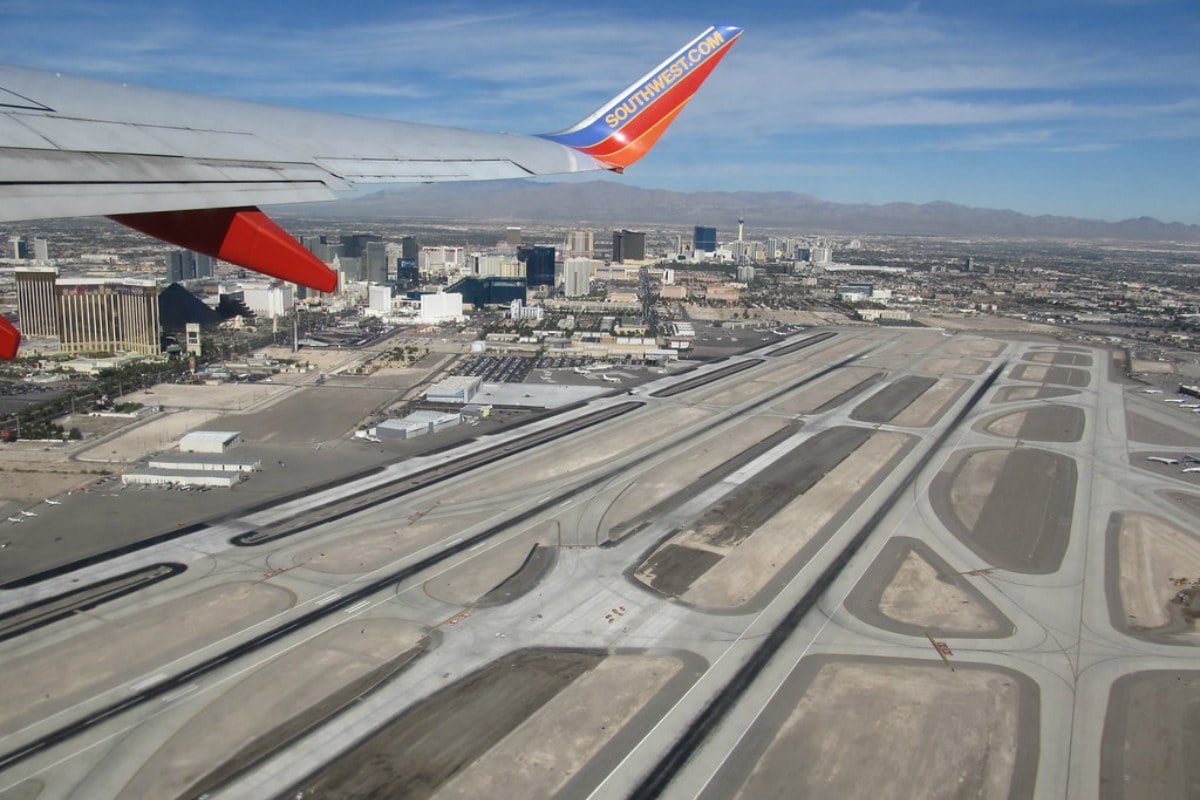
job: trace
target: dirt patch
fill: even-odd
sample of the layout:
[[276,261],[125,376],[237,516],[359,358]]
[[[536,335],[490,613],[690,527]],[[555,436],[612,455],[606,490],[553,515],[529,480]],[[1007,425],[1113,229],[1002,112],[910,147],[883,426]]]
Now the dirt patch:
[[[16,464],[0,466],[0,513],[10,516],[16,512],[16,506],[25,508],[42,503],[45,498],[53,498],[61,494],[83,487],[97,479],[96,472],[102,468],[95,465],[64,461],[57,464]],[[12,502],[15,507],[4,508],[3,501]]]
[[[193,797],[212,790],[237,773],[258,762],[394,675],[422,651],[422,631],[412,623],[382,619],[364,619],[344,623],[307,641],[266,664],[213,700],[159,747],[118,795],[119,800],[156,797]],[[145,745],[135,733],[128,745],[136,749]],[[113,755],[117,760],[124,755],[120,746]],[[106,760],[96,768],[103,771],[109,767]]]
[[965,636],[1002,638],[1012,634],[1016,627],[972,583],[982,578],[955,571],[926,544],[917,539],[898,537],[890,540],[846,599],[846,608],[861,619],[876,626],[913,635]]
[[785,576],[810,553],[821,546],[837,525],[895,464],[916,441],[913,437],[896,433],[878,432],[840,463],[815,485],[787,505],[693,584],[682,598],[685,602],[717,610],[730,610],[756,602],[764,595],[772,582]]
[[1068,396],[1079,395],[1078,391],[1070,389],[1050,387],[1010,386],[998,389],[992,402],[999,403],[1051,399]]
[[1200,517],[1200,495],[1196,495],[1184,492],[1162,492],[1161,494],[1177,506],[1190,514],[1194,516]]
[[236,411],[272,401],[284,395],[289,391],[289,387],[259,382],[255,383],[232,383],[213,385],[195,385],[166,383],[158,384],[150,391],[137,391],[122,396],[120,400],[124,402],[139,402],[147,406],[158,405],[167,408],[194,409],[208,409],[218,411]]
[[926,359],[920,366],[921,371],[940,376],[945,374],[976,375],[982,374],[989,367],[989,362],[977,359],[967,358],[959,358],[942,357]]
[[1156,374],[1175,374],[1177,371],[1177,366],[1172,362],[1132,358],[1130,362],[1130,373]]
[[849,416],[856,421],[871,423],[888,423],[937,382],[937,378],[922,376],[906,376],[889,384],[855,408]]
[[154,453],[176,449],[179,439],[191,431],[203,428],[211,421],[220,416],[220,412],[211,410],[186,410],[167,414],[132,427],[127,431],[83,451],[78,456],[80,460],[95,462],[132,462]]
[[551,448],[543,454],[532,453],[521,461],[521,469],[510,469],[499,472],[491,471],[482,477],[467,479],[459,485],[460,494],[468,491],[473,500],[507,496],[515,492],[527,491],[529,487],[560,480],[567,476],[625,456],[634,447],[645,447],[713,414],[711,410],[693,407],[685,408],[662,407],[646,412],[634,412],[615,422],[591,428],[570,437],[570,447]]
[[959,665],[953,673],[939,662],[825,657],[805,659],[700,797],[710,800],[720,797],[922,798],[939,797],[1005,798],[1031,796],[1037,772],[1039,696],[1036,683],[1020,673],[997,667]]
[[787,364],[773,361],[770,371],[757,370],[752,373],[742,375],[733,386],[726,386],[715,391],[700,392],[698,396],[706,403],[729,407],[738,405],[766,394],[787,384],[795,382],[817,370],[817,366],[804,359],[798,363]]
[[1087,387],[1090,383],[1090,376],[1088,372],[1080,369],[1066,367],[1029,364],[1019,364],[1011,369],[1010,375],[1012,379],[1054,384],[1073,387]]
[[1143,798],[1195,798],[1200,788],[1200,763],[1195,756],[1200,750],[1200,671],[1164,671],[1138,672],[1120,677],[1112,685],[1102,739],[1100,765],[1100,797],[1106,800],[1139,800]]
[[600,493],[593,502],[609,504],[598,527],[600,539],[616,541],[654,521],[663,513],[680,505],[799,431],[801,424],[774,417],[753,417],[738,423],[718,437],[707,439],[684,452],[664,466],[644,472],[628,483]]
[[382,567],[416,551],[430,543],[459,530],[464,530],[498,513],[495,509],[458,514],[430,511],[423,515],[419,509],[398,523],[355,531],[346,531],[336,523],[324,542],[306,545],[301,549],[284,550],[269,557],[273,566],[301,567],[323,573],[342,574],[358,574]]
[[5,791],[0,791],[0,800],[35,800],[40,797],[46,785],[41,780],[31,779],[22,782]]
[[1085,415],[1081,409],[1071,406],[1048,405],[994,417],[982,424],[982,429],[991,435],[1024,440],[1054,442],[1075,442],[1081,439],[1085,422]]
[[419,702],[281,795],[280,800],[297,796],[331,798],[387,797],[422,798],[431,797],[438,788],[516,729],[579,677],[596,668],[605,658],[598,651],[522,650],[506,656]]
[[149,566],[109,578],[19,607],[0,614],[0,640],[12,638],[69,616],[87,611],[185,571],[186,566],[176,563],[164,563]]
[[508,602],[529,592],[550,570],[556,562],[558,549],[538,544],[534,544],[517,570],[479,599],[478,605],[483,606],[499,605]]
[[967,526],[974,527],[994,485],[1003,471],[1007,455],[1006,450],[988,450],[975,453],[969,458],[963,459],[955,480],[950,488],[950,501],[957,516]]
[[266,408],[251,413],[231,414],[220,421],[224,429],[241,430],[248,441],[281,444],[313,444],[338,438],[355,428],[363,418],[397,398],[403,389],[350,388],[339,386],[326,385],[300,388]]
[[841,426],[818,434],[806,440],[776,462],[729,493],[688,528],[675,534],[644,561],[634,572],[637,579],[667,596],[678,596],[699,577],[794,498],[806,492],[871,436],[869,429]]
[[958,453],[934,480],[929,491],[933,508],[946,526],[988,563],[1005,569],[1032,574],[1046,574],[1058,571],[1069,542],[1078,469],[1073,458],[1034,448]]
[[660,692],[682,667],[680,660],[671,656],[612,655],[578,678],[534,713],[515,730],[447,783],[437,795],[438,800],[511,797],[551,797],[557,793]]
[[702,575],[722,560],[724,554],[700,548],[667,543],[645,560],[636,573],[639,580],[665,595],[675,597],[681,596]]
[[969,337],[965,336],[955,336],[943,349],[944,353],[965,356],[973,356],[987,358],[992,358],[1003,352],[1006,344],[995,340]]
[[1006,414],[986,420],[975,427],[994,436],[1016,439],[1020,437],[1020,432],[1027,418],[1028,411],[1020,411]]
[[5,680],[0,682],[0,731],[8,734],[35,720],[41,719],[177,658],[188,656],[197,649],[292,607],[296,599],[291,592],[264,582],[236,582],[208,588],[121,617],[103,618],[102,623],[67,639],[7,661],[4,665]]
[[508,600],[518,596],[515,592],[527,590],[531,579],[535,584],[553,564],[560,538],[559,522],[551,520],[538,525],[506,542],[493,548],[486,548],[470,559],[443,572],[425,583],[424,590],[429,596],[452,605],[465,606],[483,602],[483,598],[499,588],[504,591],[492,600],[499,600],[505,592],[512,593]]
[[1089,367],[1093,366],[1093,360],[1090,355],[1074,352],[1043,352],[1028,353],[1023,357],[1024,361],[1039,364],[1059,366],[1066,366]]
[[915,401],[892,418],[890,423],[898,426],[915,427],[928,427],[937,422],[945,412],[970,385],[967,380],[943,378],[918,397]]
[[1162,518],[1148,514],[1125,513],[1112,515],[1108,528],[1109,566],[1108,575],[1109,607],[1114,626],[1139,637],[1175,644],[1200,644],[1200,632],[1196,631],[1195,621],[1200,615],[1200,540]]
[[1173,425],[1169,425],[1133,412],[1127,412],[1126,417],[1127,434],[1128,438],[1141,443],[1185,447],[1200,447],[1200,438],[1192,433],[1181,430]]
[[876,383],[885,374],[880,371],[866,368],[845,367],[788,397],[775,405],[774,409],[783,413],[794,414],[816,414],[825,413],[844,404]]

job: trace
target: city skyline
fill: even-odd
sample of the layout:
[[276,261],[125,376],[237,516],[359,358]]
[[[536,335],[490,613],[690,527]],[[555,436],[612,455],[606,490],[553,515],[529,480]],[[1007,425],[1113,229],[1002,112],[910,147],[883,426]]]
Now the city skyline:
[[601,12],[581,12],[530,2],[495,13],[466,2],[423,14],[365,2],[350,19],[341,9],[270,4],[233,10],[227,2],[146,12],[143,3],[8,3],[2,61],[245,99],[486,130],[553,131],[568,126],[659,60],[663,46],[715,22],[742,25],[748,31],[722,69],[682,115],[662,148],[618,179],[637,186],[678,190],[787,190],[841,202],[935,201],[1109,220],[1147,215],[1169,222],[1200,223],[1200,201],[1193,189],[1200,174],[1200,61],[1193,44],[1200,17],[1187,3],[1136,3],[1078,0],[1047,10],[1017,2],[970,11],[943,3],[854,5],[831,12],[806,4],[733,10],[714,3],[693,3],[685,13],[620,3]]

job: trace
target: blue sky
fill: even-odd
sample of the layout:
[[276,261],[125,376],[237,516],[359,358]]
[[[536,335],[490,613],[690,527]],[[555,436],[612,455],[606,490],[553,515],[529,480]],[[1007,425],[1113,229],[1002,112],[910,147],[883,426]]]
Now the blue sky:
[[926,3],[694,2],[671,4],[609,2],[578,8],[568,3],[247,2],[153,3],[116,0],[0,0],[0,61],[261,101],[487,130],[555,131],[579,120],[711,23],[742,25],[747,32],[655,150],[620,179],[641,186],[681,190],[783,190],[804,192],[838,202],[945,201],[1031,213],[1118,219],[1144,215],[1200,225],[1200,4],[1193,0],[1061,0],[1057,2]]

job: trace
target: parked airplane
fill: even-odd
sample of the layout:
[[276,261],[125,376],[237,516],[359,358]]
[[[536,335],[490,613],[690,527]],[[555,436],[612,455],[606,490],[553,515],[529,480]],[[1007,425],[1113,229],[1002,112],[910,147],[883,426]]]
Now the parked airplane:
[[1163,402],[1171,404],[1182,404],[1187,402],[1186,399],[1180,398],[1167,398]]
[[1181,461],[1177,458],[1173,458],[1152,456],[1145,459],[1149,462],[1155,462],[1170,465],[1178,465]]
[[[711,26],[632,85],[572,127],[553,134],[523,135],[488,133],[262,105],[0,65],[0,222],[59,217],[102,215],[164,241],[311,288],[330,292],[338,282],[334,273],[256,207],[260,204],[328,200],[357,183],[428,182],[499,179],[600,170],[621,172],[648,152],[743,32],[736,26]],[[18,350],[20,333],[0,316],[0,357],[12,359]]]
[[1162,394],[1164,390],[1154,389],[1142,389],[1141,393],[1149,395],[1153,395]]
[[22,523],[24,518],[19,517],[7,517],[7,521],[11,523]]
[[38,515],[37,513],[25,510],[20,510],[20,514],[26,517],[37,517]]
[[621,378],[613,376],[610,376],[606,374],[602,374],[601,377],[605,382],[616,383],[621,383]]
[[1182,473],[1189,474],[1196,473],[1200,473],[1200,467],[1189,467],[1182,470]]
[[49,505],[62,505],[62,502],[49,499],[45,499],[44,502]]

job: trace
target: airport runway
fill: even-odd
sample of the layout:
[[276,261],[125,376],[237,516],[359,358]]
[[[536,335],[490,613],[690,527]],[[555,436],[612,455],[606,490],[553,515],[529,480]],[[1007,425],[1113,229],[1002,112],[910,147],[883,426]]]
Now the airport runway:
[[[1185,720],[1200,703],[1194,648],[1200,643],[1163,572],[1177,565],[1162,553],[1191,553],[1198,493],[1188,475],[1132,467],[1130,457],[1162,446],[1128,441],[1126,406],[1162,427],[1182,424],[1107,378],[1107,354],[923,330],[855,329],[806,334],[645,386],[637,397],[611,397],[447,452],[401,462],[378,473],[1,594],[0,798],[562,796],[1078,797],[1186,796],[1196,733]],[[1130,743],[1167,740],[1166,754]]]

